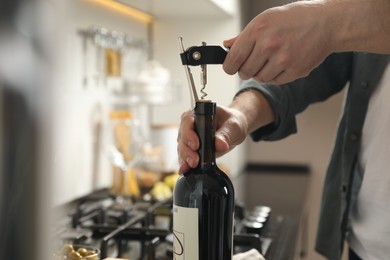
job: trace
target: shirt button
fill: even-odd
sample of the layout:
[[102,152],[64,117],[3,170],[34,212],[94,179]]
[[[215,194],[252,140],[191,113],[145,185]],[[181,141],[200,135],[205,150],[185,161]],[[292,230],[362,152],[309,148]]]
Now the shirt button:
[[368,87],[368,82],[366,81],[362,81],[360,84],[363,89],[367,89]]
[[342,185],[341,190],[344,194],[347,190],[347,185]]
[[359,139],[359,135],[357,133],[353,133],[349,135],[349,139],[352,141],[357,141]]

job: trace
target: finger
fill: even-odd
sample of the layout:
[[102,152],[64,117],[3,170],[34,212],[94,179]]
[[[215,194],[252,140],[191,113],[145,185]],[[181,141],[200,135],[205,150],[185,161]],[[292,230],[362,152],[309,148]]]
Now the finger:
[[261,49],[257,43],[249,56],[239,69],[239,75],[241,79],[245,80],[249,79],[253,77],[264,67],[267,62],[268,56],[267,56],[263,54]]
[[178,172],[180,175],[185,173],[191,169],[191,168],[187,163],[183,161],[184,162],[181,162],[179,167]]
[[272,61],[268,60],[266,63],[253,77],[256,81],[264,83],[271,83],[271,81],[272,81],[281,74],[282,74],[284,68],[276,66],[275,65]]
[[251,53],[254,46],[254,41],[244,35],[241,36],[245,37],[240,37],[241,35],[240,34],[234,42],[234,43],[231,47],[227,55],[223,64],[223,68],[226,73],[232,75],[236,73]]
[[193,111],[187,111],[182,114],[181,119],[178,136],[177,141],[179,143],[183,143],[190,147],[191,149],[195,151],[198,149],[199,145],[199,140],[197,135],[194,129],[194,116]]
[[216,135],[215,145],[216,151],[216,156],[219,157],[225,154],[229,151],[229,145],[224,136],[220,135]]
[[187,166],[191,168],[195,168],[197,165],[199,160],[199,156],[197,152],[192,150],[191,148],[183,143],[179,143],[178,146],[179,161],[181,166],[182,167],[187,168]]
[[237,38],[237,35],[236,37],[223,41],[223,44],[225,48],[231,48],[232,44],[233,45]]
[[194,127],[194,118],[193,111],[189,110],[189,111],[182,113],[181,120],[177,140],[177,147],[180,166],[179,169],[179,173],[181,174],[187,171],[191,168],[193,168],[197,166],[199,158],[198,157],[197,150],[199,146],[199,140],[195,132]]

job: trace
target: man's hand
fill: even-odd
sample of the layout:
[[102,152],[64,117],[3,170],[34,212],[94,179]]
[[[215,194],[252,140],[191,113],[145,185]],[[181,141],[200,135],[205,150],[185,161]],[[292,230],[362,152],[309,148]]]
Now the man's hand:
[[362,1],[350,0],[313,0],[311,1],[299,1],[283,6],[269,9],[255,17],[237,37],[224,41],[224,45],[230,49],[223,65],[225,72],[232,75],[238,72],[242,79],[253,78],[259,82],[277,84],[284,84],[307,75],[316,67],[330,54],[334,52],[353,51],[390,54],[390,0],[366,0]]
[[254,18],[236,38],[224,41],[224,45],[230,49],[223,65],[224,70],[229,74],[235,74],[237,71],[242,79],[246,79],[253,78],[260,82],[278,84],[285,83],[308,75],[310,71],[321,63],[330,53],[330,33],[323,22],[319,17],[321,13],[321,6],[315,5],[308,1],[301,1],[296,3],[269,9]]
[[[245,116],[240,111],[230,108],[218,106],[216,111],[217,127],[215,145],[217,157],[222,156],[244,141],[247,135],[247,125]],[[197,152],[199,148],[199,140],[194,129],[194,115],[193,111],[188,111],[182,114],[178,137],[178,150],[180,166],[179,169],[179,175],[187,171],[191,168],[195,168],[199,161],[199,156]]]
[[[274,121],[274,114],[268,102],[262,94],[256,90],[248,90],[239,94],[233,101],[229,107],[218,106],[216,112],[216,136],[215,145],[217,157],[221,156],[232,150],[235,147],[243,142],[248,134],[258,128]],[[197,152],[199,148],[199,140],[194,128],[194,115],[193,111],[187,111],[182,114],[177,141],[178,143],[178,154],[180,166],[179,169],[179,174],[185,173],[191,168],[195,168],[198,164],[199,160],[199,156]]]

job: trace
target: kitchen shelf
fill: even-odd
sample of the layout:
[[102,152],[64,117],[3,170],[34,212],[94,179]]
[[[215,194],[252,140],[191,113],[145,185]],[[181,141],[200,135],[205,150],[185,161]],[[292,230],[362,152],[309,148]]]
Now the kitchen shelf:
[[185,17],[190,18],[195,17],[231,17],[237,13],[237,0],[195,0],[197,1],[189,0],[115,0],[115,1],[139,10],[149,14],[156,18],[174,18]]

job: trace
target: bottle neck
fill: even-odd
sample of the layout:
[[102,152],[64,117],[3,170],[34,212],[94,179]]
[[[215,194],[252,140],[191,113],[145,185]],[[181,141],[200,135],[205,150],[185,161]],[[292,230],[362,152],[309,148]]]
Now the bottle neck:
[[198,136],[200,142],[200,146],[198,151],[199,157],[199,163],[197,167],[203,169],[209,168],[216,165],[215,146],[215,113],[216,103],[208,101],[203,102],[197,102],[195,108],[195,130]]

